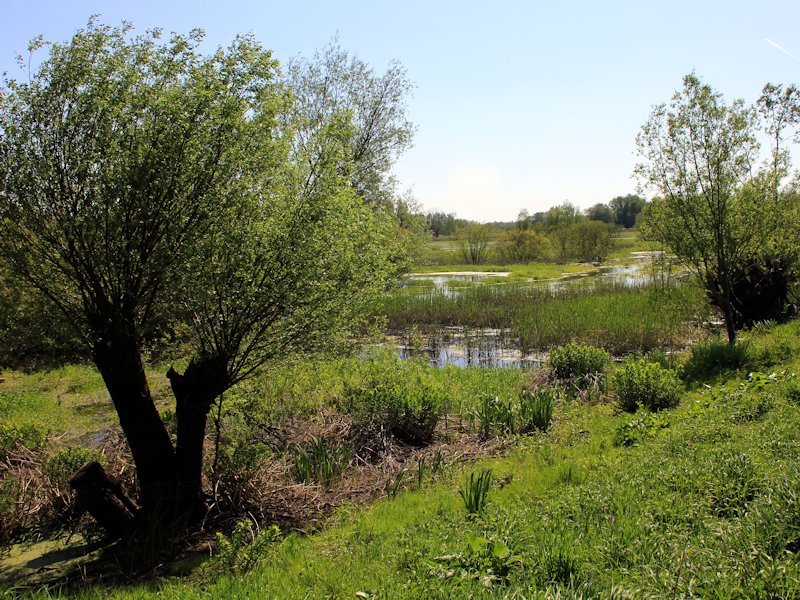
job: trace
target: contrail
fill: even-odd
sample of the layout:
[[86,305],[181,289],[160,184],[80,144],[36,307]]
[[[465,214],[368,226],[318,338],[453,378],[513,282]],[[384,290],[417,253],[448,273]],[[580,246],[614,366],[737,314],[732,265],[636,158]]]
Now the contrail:
[[766,42],[795,60],[800,62],[800,58],[799,58],[788,51],[773,41],[768,38],[764,38]]

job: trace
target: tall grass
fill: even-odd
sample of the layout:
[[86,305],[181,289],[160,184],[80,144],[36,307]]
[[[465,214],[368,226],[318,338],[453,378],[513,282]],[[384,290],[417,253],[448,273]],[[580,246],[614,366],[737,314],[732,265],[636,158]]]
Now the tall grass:
[[681,347],[696,334],[697,324],[708,316],[707,304],[699,291],[689,286],[660,290],[649,286],[629,287],[614,283],[598,281],[589,285],[574,284],[561,287],[514,284],[468,287],[453,295],[437,289],[421,293],[398,289],[385,302],[381,309],[386,316],[390,330],[400,331],[414,325],[424,327],[456,326],[507,329],[516,338],[519,348],[524,351],[557,346],[569,341],[579,341],[604,348],[614,353],[645,351],[658,347]]

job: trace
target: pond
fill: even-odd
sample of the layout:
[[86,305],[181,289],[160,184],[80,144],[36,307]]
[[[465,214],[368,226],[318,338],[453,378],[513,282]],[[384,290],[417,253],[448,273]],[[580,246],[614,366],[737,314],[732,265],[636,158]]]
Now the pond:
[[[656,276],[652,265],[664,256],[663,252],[632,252],[634,262],[619,264],[607,264],[598,266],[587,272],[576,274],[565,274],[560,277],[549,279],[528,280],[529,285],[546,285],[552,288],[558,288],[578,282],[584,283],[594,279],[612,282],[631,287],[648,283]],[[476,283],[488,285],[509,283],[510,272],[448,271],[427,273],[413,273],[404,277],[400,284],[400,287],[428,289],[432,287],[448,296],[457,295],[463,287]],[[515,279],[516,283],[526,283],[526,280]]]
[[[423,357],[433,366],[453,365],[461,367],[481,366],[530,369],[540,367],[546,360],[546,352],[524,353],[519,350],[518,340],[509,332],[497,329],[469,329],[454,327],[445,327],[432,334],[423,335],[412,330],[403,332],[389,340],[401,358]],[[468,272],[444,271],[432,273],[419,273],[406,276],[402,285],[412,291],[417,287],[422,295],[433,291],[451,298],[457,296],[473,284],[493,286],[511,283],[524,286],[546,286],[555,291],[567,289],[575,285],[585,285],[594,282],[609,282],[631,288],[648,284],[661,277],[660,271],[651,267],[659,263],[664,256],[663,252],[638,252],[632,254],[633,262],[600,265],[590,271],[579,274],[566,274],[558,278],[527,281],[510,277],[510,272]],[[671,273],[668,278],[667,286],[675,281]]]
[[467,329],[455,327],[448,327],[424,336],[417,333],[409,333],[392,338],[390,342],[396,346],[400,359],[424,358],[433,366],[440,367],[451,365],[462,367],[491,367],[533,369],[543,365],[547,357],[545,353],[534,353],[524,354],[515,347],[515,342],[504,330],[492,329]]

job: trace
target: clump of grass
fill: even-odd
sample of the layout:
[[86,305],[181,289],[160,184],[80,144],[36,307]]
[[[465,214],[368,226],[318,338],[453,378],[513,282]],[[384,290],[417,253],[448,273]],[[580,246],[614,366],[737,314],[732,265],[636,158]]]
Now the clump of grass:
[[482,513],[486,506],[488,499],[488,494],[493,478],[492,469],[486,469],[476,476],[476,473],[470,473],[459,493],[464,503],[465,508],[468,515],[478,515]]
[[707,381],[726,372],[738,370],[748,365],[751,361],[751,348],[747,342],[739,342],[735,344],[731,344],[719,339],[697,342],[691,349],[691,355],[682,370],[682,378],[686,381]]
[[523,389],[520,393],[516,401],[486,394],[481,396],[477,409],[470,413],[470,418],[477,421],[479,437],[486,439],[492,435],[498,433],[502,435],[527,433],[538,430],[546,432],[550,425],[558,392],[555,388],[540,387],[533,390]]
[[298,446],[295,450],[292,466],[293,475],[298,483],[318,483],[328,487],[345,472],[352,458],[352,450],[344,443],[328,445],[322,438],[313,438],[308,447]]
[[760,487],[756,469],[749,457],[745,453],[730,452],[723,455],[712,463],[706,487],[712,514],[722,518],[731,518],[743,515],[748,505],[755,497]]
[[216,549],[213,558],[203,566],[202,573],[203,578],[210,580],[222,575],[241,575],[249,572],[276,547],[281,538],[279,528],[275,525],[259,530],[249,518],[237,523],[234,529],[229,537],[220,532],[216,532]]
[[673,370],[667,369],[656,363],[651,363],[644,359],[627,362],[612,375],[611,381],[617,395],[617,403],[620,409],[627,412],[634,413],[640,408],[644,408],[650,411],[657,411],[676,406],[680,400],[683,392],[677,373]]
[[474,411],[473,416],[477,418],[478,426],[478,433],[481,438],[485,439],[491,436],[493,432],[498,431],[507,434],[513,434],[515,430],[516,417],[513,405],[510,400],[504,400],[499,397],[485,394],[481,396],[478,408]]
[[524,389],[520,394],[519,399],[518,419],[520,432],[524,432],[537,430],[542,431],[547,431],[551,423],[556,399],[558,394],[555,389],[546,387],[539,387],[533,390]]

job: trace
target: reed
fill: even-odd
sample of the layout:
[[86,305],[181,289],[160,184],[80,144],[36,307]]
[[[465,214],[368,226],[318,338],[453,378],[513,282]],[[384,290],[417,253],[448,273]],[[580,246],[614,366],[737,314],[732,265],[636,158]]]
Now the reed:
[[437,288],[420,293],[407,290],[396,290],[381,306],[390,330],[401,331],[412,326],[433,328],[451,326],[506,329],[523,351],[552,348],[574,340],[604,348],[615,354],[649,350],[660,347],[681,347],[697,335],[698,324],[707,319],[709,310],[701,292],[690,286],[661,289],[647,285],[628,287],[618,284],[600,281],[589,284],[574,284],[557,286],[518,284],[471,286],[454,294]]

